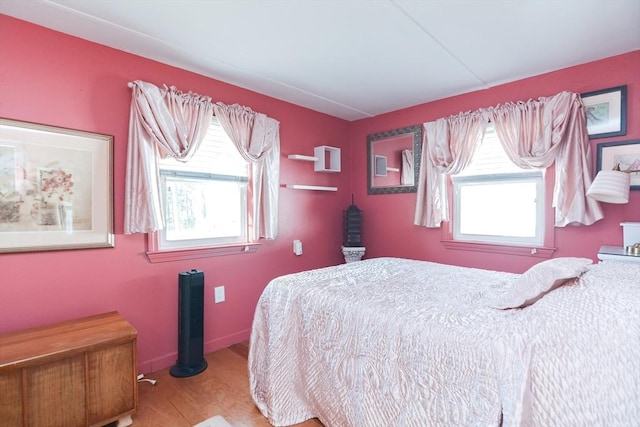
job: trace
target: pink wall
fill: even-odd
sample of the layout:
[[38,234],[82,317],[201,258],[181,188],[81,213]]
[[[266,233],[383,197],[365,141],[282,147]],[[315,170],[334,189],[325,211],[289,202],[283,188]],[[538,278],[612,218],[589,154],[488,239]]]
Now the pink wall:
[[[350,178],[348,172],[330,174],[313,173],[313,163],[289,160],[286,155],[294,153],[311,155],[316,144],[341,147],[343,164],[349,165],[348,122],[198,75],[0,15],[0,117],[114,135],[114,205],[116,248],[0,255],[0,333],[117,309],[138,331],[138,356],[141,373],[175,364],[177,345],[177,274],[195,268],[204,271],[206,280],[205,332],[206,350],[211,351],[248,338],[254,309],[259,295],[270,279],[281,274],[335,264],[341,262],[342,212],[350,203]],[[281,183],[300,183],[339,187],[338,193],[282,189],[280,193],[280,233],[277,240],[264,243],[257,253],[154,264],[149,263],[145,254],[146,242],[144,235],[123,235],[123,203],[129,106],[131,97],[127,82],[137,78],[160,85],[165,84],[211,96],[216,101],[244,104],[281,122]],[[213,287],[225,285],[226,303],[213,304]],[[292,251],[293,239],[303,240],[304,254],[298,258]]]
[[[471,93],[356,122],[349,123],[234,86],[0,15],[0,117],[15,119],[114,135],[114,204],[116,248],[0,255],[0,333],[117,309],[138,330],[138,358],[141,373],[160,369],[175,363],[177,344],[177,273],[197,267],[206,273],[205,339],[208,352],[248,338],[256,300],[270,279],[278,275],[343,262],[340,251],[342,211],[350,204],[352,190],[357,204],[364,212],[364,237],[368,257],[390,255],[521,272],[537,259],[446,250],[440,244],[440,231],[412,226],[415,194],[366,196],[366,135],[420,123],[462,111],[504,102],[551,95],[563,90],[583,92],[624,84],[628,85],[628,135],[608,141],[640,139],[640,122],[636,120],[640,106],[640,51],[477,92]],[[338,193],[282,189],[280,193],[280,234],[277,240],[264,243],[258,253],[153,264],[145,257],[146,241],[143,235],[123,235],[123,200],[130,91],[125,84],[135,78],[209,95],[215,100],[243,104],[281,121],[281,183],[300,183],[339,187]],[[557,256],[585,256],[594,258],[600,244],[621,244],[620,221],[640,221],[640,191],[633,192],[629,205],[603,205],[606,219],[591,227],[574,227],[556,230]],[[342,174],[314,173],[310,163],[286,159],[288,154],[311,154],[315,145],[330,145],[342,148]],[[226,286],[226,302],[213,305],[213,286]],[[302,239],[305,253],[300,258],[293,255],[291,246],[294,239]],[[606,140],[593,140],[595,162],[595,144]]]
[[[352,146],[352,186],[357,205],[364,211],[363,222],[363,240],[367,249],[366,258],[392,255],[460,265],[517,272],[521,272],[540,260],[532,257],[484,253],[445,249],[440,242],[442,234],[440,229],[428,229],[412,225],[415,206],[415,194],[403,194],[367,195],[366,183],[366,135],[422,123],[466,111],[508,102],[554,95],[564,90],[582,93],[626,84],[628,88],[627,115],[627,136],[591,140],[594,174],[596,159],[596,145],[603,142],[622,141],[640,138],[640,50],[630,53],[518,81],[417,106],[368,119],[352,122],[350,126],[350,139]],[[606,217],[592,226],[555,228],[555,246],[557,250],[553,256],[578,256],[591,258],[595,260],[599,247],[605,244],[622,245],[622,232],[620,221],[640,221],[640,191],[632,191],[627,205],[601,204]]]

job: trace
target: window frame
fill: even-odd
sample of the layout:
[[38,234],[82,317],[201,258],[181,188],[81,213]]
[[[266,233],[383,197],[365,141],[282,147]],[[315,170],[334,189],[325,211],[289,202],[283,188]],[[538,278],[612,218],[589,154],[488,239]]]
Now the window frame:
[[[188,244],[184,245],[170,243],[166,238],[164,229],[147,234],[147,249],[146,253],[151,263],[193,259],[207,257],[253,253],[257,252],[261,245],[257,242],[251,241],[251,235],[249,215],[251,208],[248,187],[251,183],[251,168],[248,164],[248,173],[246,177],[207,172],[183,171],[164,169],[159,164],[159,180],[161,203],[165,204],[166,184],[167,177],[174,177],[204,181],[210,180],[215,181],[238,182],[243,183],[241,190],[241,196],[244,201],[244,210],[241,214],[241,225],[244,235],[237,238],[186,239],[180,241]],[[211,126],[221,126],[214,116]],[[188,246],[189,242],[197,244]]]
[[454,210],[454,189],[453,176],[447,175],[447,184],[449,198],[448,203],[452,211],[451,220],[442,222],[441,231],[441,243],[446,249],[503,254],[541,258],[550,258],[557,249],[555,245],[555,210],[553,206],[553,200],[555,177],[555,163],[543,171],[542,180],[544,204],[542,208],[544,223],[542,244],[533,244],[477,241],[465,240],[455,240],[454,235],[454,218],[457,213]]
[[157,232],[148,233],[147,240],[147,255],[151,263],[156,263],[186,260],[210,257],[232,255],[236,255],[254,253],[259,250],[261,243],[255,242],[244,244],[223,245],[214,247],[207,247],[188,249],[158,250]]
[[186,181],[190,180],[200,182],[230,182],[241,183],[240,190],[240,197],[243,201],[240,211],[241,235],[232,237],[224,237],[200,239],[182,239],[175,243],[166,238],[167,228],[158,231],[158,246],[160,250],[191,249],[201,247],[211,247],[249,243],[248,214],[247,188],[248,182],[248,178],[236,176],[221,175],[212,173],[184,172],[172,170],[160,169],[160,185],[162,194],[166,194],[167,189],[166,184],[168,179],[172,178],[179,179]]
[[[545,196],[544,185],[544,171],[528,171],[524,170],[520,173],[490,174],[465,176],[459,177],[453,176],[452,181],[454,194],[452,207],[453,213],[453,240],[475,242],[493,244],[503,244],[525,246],[525,245],[540,246],[544,244],[544,232],[546,224],[544,212],[544,200]],[[475,234],[463,233],[460,231],[461,221],[460,214],[461,196],[461,185],[474,186],[472,185],[492,184],[490,183],[499,184],[524,183],[533,183],[536,187],[536,194],[543,200],[536,200],[535,212],[536,216],[536,228],[534,237],[497,236],[482,234]]]

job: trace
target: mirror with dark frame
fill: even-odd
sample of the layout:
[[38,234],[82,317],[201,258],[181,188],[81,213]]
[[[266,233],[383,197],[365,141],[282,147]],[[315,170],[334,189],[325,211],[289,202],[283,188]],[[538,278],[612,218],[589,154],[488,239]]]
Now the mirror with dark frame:
[[368,194],[387,194],[416,192],[419,174],[421,154],[422,130],[421,124],[368,135],[367,139],[367,174]]

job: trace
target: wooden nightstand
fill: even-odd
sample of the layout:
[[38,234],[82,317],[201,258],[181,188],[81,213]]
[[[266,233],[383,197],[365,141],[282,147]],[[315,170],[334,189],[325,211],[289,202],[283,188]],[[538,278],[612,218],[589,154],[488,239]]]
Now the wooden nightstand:
[[597,255],[598,259],[604,262],[621,262],[640,263],[640,255],[633,255],[626,252],[623,247],[613,246],[602,246],[599,251]]
[[0,335],[0,418],[2,425],[21,426],[101,426],[117,420],[121,426],[132,424],[131,416],[137,408],[136,345],[137,331],[116,312],[113,312],[22,331]]

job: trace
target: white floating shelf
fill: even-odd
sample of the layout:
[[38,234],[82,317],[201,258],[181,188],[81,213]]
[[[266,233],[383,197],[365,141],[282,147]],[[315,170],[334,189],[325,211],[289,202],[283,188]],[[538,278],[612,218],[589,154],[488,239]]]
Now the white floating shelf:
[[289,159],[296,160],[311,161],[315,162],[318,161],[318,158],[313,156],[300,155],[296,154],[292,154],[288,156]]
[[314,148],[314,156],[295,154],[288,155],[288,158],[294,160],[310,161],[314,162],[314,171],[319,172],[341,172],[340,148],[328,146],[318,146]]
[[319,146],[314,148],[314,156],[318,159],[314,165],[314,170],[318,172],[340,172],[341,170],[340,148],[333,147],[327,146]]
[[316,186],[312,185],[289,184],[288,185],[287,183],[286,187],[292,189],[306,190],[327,191],[338,191],[337,187]]

